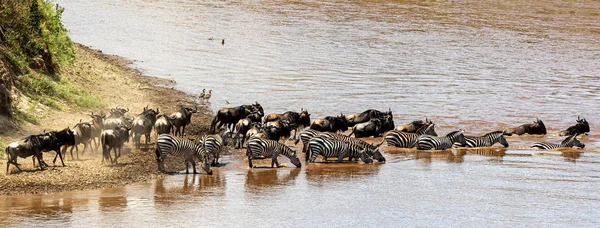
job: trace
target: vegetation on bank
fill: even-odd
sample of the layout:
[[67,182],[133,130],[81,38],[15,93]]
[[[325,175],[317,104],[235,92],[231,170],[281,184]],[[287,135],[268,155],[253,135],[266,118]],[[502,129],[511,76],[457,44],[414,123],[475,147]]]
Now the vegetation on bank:
[[[0,97],[1,101],[0,114],[22,121],[37,123],[39,118],[34,110],[41,105],[61,110],[65,107],[74,105],[85,108],[102,107],[102,102],[96,97],[83,90],[78,88],[66,78],[61,76],[61,70],[70,67],[76,58],[74,46],[61,20],[64,9],[48,0],[2,0],[0,4],[0,60],[2,64],[0,64]],[[17,104],[13,93],[20,93],[28,97],[30,101],[26,106]]]

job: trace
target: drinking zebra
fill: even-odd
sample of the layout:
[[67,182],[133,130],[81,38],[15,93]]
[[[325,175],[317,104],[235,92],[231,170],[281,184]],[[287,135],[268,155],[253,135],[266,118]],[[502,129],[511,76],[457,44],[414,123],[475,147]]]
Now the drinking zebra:
[[[365,148],[367,148],[366,154],[371,158],[375,158],[378,162],[382,162],[386,161],[382,154],[381,153],[378,149],[379,146],[383,144],[383,141],[377,145],[371,144],[359,139],[340,134],[329,132],[325,132],[320,135],[336,140],[352,144],[358,146],[361,150]],[[356,154],[356,156],[350,156],[349,158],[350,162],[354,157],[358,161],[359,155],[360,154]]]
[[186,174],[189,173],[189,166],[191,162],[193,169],[195,175],[196,172],[196,163],[194,159],[195,158],[202,162],[202,167],[210,176],[213,173],[209,161],[208,163],[209,157],[201,143],[197,145],[193,142],[191,140],[175,137],[168,134],[161,134],[157,139],[155,152],[159,171],[165,172],[164,165],[164,160],[168,154],[179,156],[183,156],[185,160],[186,166]]
[[389,131],[385,134],[384,139],[387,143],[388,146],[393,146],[401,148],[411,148],[415,147],[418,141],[420,135],[428,135],[437,136],[437,135],[434,129],[436,124],[426,124],[418,129],[415,133],[404,132],[396,130]]
[[261,156],[266,158],[270,157],[272,158],[271,169],[275,165],[280,168],[277,158],[279,154],[281,154],[289,158],[290,162],[300,169],[301,165],[300,160],[296,157],[296,152],[291,149],[283,144],[282,144],[277,141],[268,139],[258,138],[253,138],[248,141],[248,144],[246,154],[248,158],[248,163],[250,168],[254,168],[252,161],[253,159]]
[[504,147],[508,147],[509,145],[504,136],[502,131],[495,131],[486,134],[480,137],[472,136],[464,136],[466,143],[461,146],[472,147],[489,147],[498,142],[504,146]]
[[200,142],[202,146],[209,156],[209,160],[212,156],[211,162],[211,165],[214,166],[218,165],[221,151],[223,145],[224,140],[227,140],[227,131],[224,135],[225,139],[219,135],[218,134],[210,135],[206,135],[202,137]]
[[318,155],[323,156],[325,161],[329,157],[337,157],[339,162],[341,163],[344,157],[360,157],[363,162],[368,163],[372,163],[371,158],[366,154],[369,148],[365,147],[361,149],[358,145],[337,140],[332,138],[328,138],[327,136],[319,135],[311,139],[308,144],[308,152],[306,152],[310,154],[310,162],[314,162]]
[[418,140],[417,149],[422,150],[443,150],[451,148],[456,141],[462,145],[466,144],[463,130],[459,131],[455,131],[450,133],[443,137],[439,137],[427,135],[421,135]]
[[537,142],[535,143],[530,147],[545,150],[561,148],[564,148],[577,147],[582,149],[586,146],[582,143],[577,139],[576,140],[577,135],[572,135],[563,140],[560,144],[553,143],[547,142]]

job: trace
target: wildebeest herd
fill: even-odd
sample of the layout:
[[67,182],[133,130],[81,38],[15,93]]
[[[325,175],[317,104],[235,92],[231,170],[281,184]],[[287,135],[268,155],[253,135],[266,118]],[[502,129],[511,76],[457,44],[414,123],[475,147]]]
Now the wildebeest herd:
[[[192,115],[197,112],[197,108],[180,106],[178,111],[169,115],[153,109],[146,107],[137,115],[130,117],[125,115],[130,111],[121,107],[112,108],[108,116],[102,113],[90,114],[91,122],[80,121],[72,128],[31,135],[9,145],[5,150],[8,157],[7,174],[11,164],[20,169],[17,159],[32,156],[34,164],[37,158],[40,170],[48,166],[42,159],[43,152],[52,151],[58,152],[53,162],[59,157],[64,167],[63,157],[69,147],[72,160],[79,155],[78,145],[83,144],[83,154],[88,147],[102,147],[102,160],[117,165],[123,145],[133,138],[134,148],[142,148],[142,135],[145,149],[150,143],[150,136],[153,129],[156,135],[155,155],[159,170],[164,171],[164,159],[168,154],[184,157],[187,174],[190,164],[196,174],[196,163],[200,162],[202,167],[208,174],[212,174],[211,166],[219,165],[220,150],[231,139],[235,148],[246,148],[246,155],[250,169],[254,167],[253,160],[271,158],[271,167],[280,166],[277,157],[281,155],[288,157],[296,167],[302,167],[297,153],[304,153],[305,162],[314,162],[320,155],[325,162],[329,157],[337,158],[337,162],[343,162],[345,158],[368,163],[386,161],[379,148],[384,142],[389,146],[422,150],[443,150],[455,147],[488,147],[498,143],[505,147],[509,146],[505,136],[528,134],[540,134],[544,136],[547,132],[544,123],[538,119],[532,123],[488,133],[481,136],[473,136],[465,135],[463,130],[454,131],[442,136],[437,135],[433,121],[427,118],[396,126],[393,119],[392,110],[382,111],[370,109],[363,112],[349,115],[330,116],[311,120],[308,110],[301,108],[300,112],[290,111],[265,115],[263,107],[257,102],[242,106],[222,108],[215,113],[210,125],[211,135],[204,135],[197,142],[183,137],[186,126],[190,124]],[[587,119],[578,117],[576,124],[558,134],[566,137],[561,143],[535,142],[531,147],[541,149],[554,149],[564,147],[584,148],[584,144],[576,138],[581,134],[587,134],[590,130]],[[296,145],[302,140],[302,151],[296,150],[285,144],[291,137]],[[367,143],[360,138],[371,137],[383,137],[380,143]],[[350,129],[350,134],[343,134]]]

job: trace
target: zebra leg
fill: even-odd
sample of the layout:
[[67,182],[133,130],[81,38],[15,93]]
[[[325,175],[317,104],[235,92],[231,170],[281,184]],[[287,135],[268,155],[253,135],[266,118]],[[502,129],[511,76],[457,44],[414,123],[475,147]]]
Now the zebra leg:
[[197,174],[196,167],[196,162],[193,160],[191,160],[191,162],[193,169],[193,174]]
[[190,163],[188,159],[186,158],[185,162],[186,166],[186,174],[189,174],[189,164],[190,166],[189,162]]

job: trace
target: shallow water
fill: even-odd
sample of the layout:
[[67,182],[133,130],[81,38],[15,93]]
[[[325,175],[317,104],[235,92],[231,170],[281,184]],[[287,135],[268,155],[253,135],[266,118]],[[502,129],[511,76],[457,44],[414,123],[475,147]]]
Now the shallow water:
[[177,88],[190,93],[199,93],[203,87],[214,91],[209,105],[214,111],[221,107],[259,101],[268,113],[307,108],[313,117],[359,112],[369,108],[394,111],[396,124],[431,117],[442,134],[461,128],[474,135],[531,122],[537,117],[543,119],[550,132],[556,132],[573,124],[578,115],[586,117],[591,124],[592,134],[581,139],[587,145],[585,151],[541,152],[527,149],[536,140],[561,141],[561,137],[518,136],[507,138],[512,148],[421,152],[384,147],[387,163],[374,165],[350,164],[310,164],[298,169],[248,169],[241,153],[225,157],[226,166],[215,169],[215,175],[174,175],[148,183],[112,189],[44,195],[0,197],[0,223],[14,226],[66,224],[80,226],[95,224],[126,226],[150,225],[263,226],[408,226],[598,226],[600,202],[600,138],[596,134],[600,81],[600,2],[526,1],[431,2],[413,1],[249,1],[231,3],[218,1],[157,1],[135,0],[109,1],[58,0],[66,8],[64,19],[74,41],[134,60],[134,65],[147,74],[178,80]]

